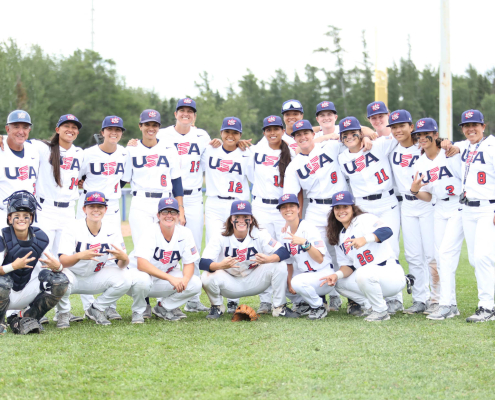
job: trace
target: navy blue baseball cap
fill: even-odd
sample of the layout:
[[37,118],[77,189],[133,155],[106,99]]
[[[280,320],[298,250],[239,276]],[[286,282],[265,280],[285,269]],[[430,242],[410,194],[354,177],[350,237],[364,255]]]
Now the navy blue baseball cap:
[[222,123],[221,130],[221,131],[228,130],[233,130],[242,133],[242,124],[240,119],[235,117],[225,117]]
[[432,118],[423,118],[419,120],[418,120],[415,126],[415,130],[411,134],[422,132],[438,132],[438,125],[434,119]]
[[151,109],[146,109],[141,113],[140,118],[140,124],[148,122],[157,122],[160,126],[161,124],[161,116],[159,112],[155,110]]
[[275,208],[280,209],[282,205],[290,203],[293,204],[297,204],[299,207],[299,203],[297,195],[293,194],[285,194],[279,198],[277,207]]
[[73,122],[80,130],[82,127],[82,125],[80,121],[74,115],[70,114],[66,114],[61,116],[56,126],[57,128],[61,126],[63,123],[68,122]]
[[282,128],[283,129],[284,128],[282,119],[278,116],[272,116],[274,115],[264,118],[263,123],[263,130],[270,126],[278,126]]
[[176,107],[176,111],[181,107],[189,107],[193,109],[195,113],[197,111],[196,106],[196,102],[190,98],[184,98],[179,100]]
[[463,124],[472,123],[476,123],[485,124],[483,114],[478,110],[471,109],[464,112],[463,112],[461,121],[462,122],[457,125],[462,126]]
[[389,112],[384,102],[380,101],[376,101],[369,104],[368,103],[367,110],[367,118],[369,118],[374,115],[379,114],[386,114]]
[[346,191],[341,191],[343,192],[338,192],[333,195],[332,198],[332,207],[334,207],[338,205],[354,205],[355,201],[354,197],[350,192]]
[[6,125],[13,123],[21,122],[26,123],[30,125],[32,125],[30,114],[23,110],[13,110],[8,116]]
[[98,204],[107,206],[107,204],[105,196],[102,192],[96,191],[90,191],[92,192],[87,192],[85,195],[84,206],[91,204]]
[[337,113],[337,111],[333,102],[327,101],[323,101],[318,104],[316,110],[316,116],[318,116],[319,112],[324,111],[333,111],[336,115]]
[[104,128],[111,127],[118,127],[122,129],[122,131],[125,131],[122,118],[121,118],[117,116],[106,116],[102,123],[102,131]]
[[237,200],[232,203],[230,215],[252,215],[252,211],[250,201]]
[[301,120],[294,123],[293,127],[293,131],[290,136],[294,136],[295,133],[302,130],[311,130],[313,133],[313,128],[311,123],[307,120]]
[[288,111],[298,111],[304,114],[303,107],[300,101],[293,99],[284,102],[282,106],[281,113],[282,114],[283,114]]
[[158,213],[165,209],[172,209],[177,211],[180,212],[178,203],[176,199],[174,198],[163,198],[159,200],[158,209]]
[[406,110],[397,110],[393,112],[392,112],[389,117],[389,124],[386,126],[389,127],[395,124],[405,123],[409,123],[412,124],[412,118],[410,113]]
[[340,134],[341,134],[346,131],[355,130],[361,130],[361,126],[360,123],[357,118],[356,118],[352,116],[342,118],[339,123],[339,128]]

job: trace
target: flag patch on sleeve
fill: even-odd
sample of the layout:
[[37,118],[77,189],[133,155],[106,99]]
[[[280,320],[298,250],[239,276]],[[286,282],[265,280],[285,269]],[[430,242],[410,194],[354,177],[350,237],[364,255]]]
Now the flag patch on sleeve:
[[324,245],[323,241],[315,241],[314,244],[315,247],[324,247]]
[[126,250],[125,244],[123,241],[121,244],[122,250]]
[[196,246],[195,246],[191,248],[191,254],[193,255],[197,253],[197,251]]
[[271,239],[268,244],[272,247],[276,247],[275,246],[277,243],[277,241],[273,239]]

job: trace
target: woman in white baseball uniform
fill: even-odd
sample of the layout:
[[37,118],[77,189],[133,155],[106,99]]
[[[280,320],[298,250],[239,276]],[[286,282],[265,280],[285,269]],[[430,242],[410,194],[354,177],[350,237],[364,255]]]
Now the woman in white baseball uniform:
[[435,311],[438,304],[440,293],[438,274],[435,260],[433,203],[420,200],[410,192],[415,173],[416,164],[421,155],[421,150],[411,135],[414,127],[410,113],[405,110],[396,110],[389,115],[389,126],[395,139],[399,142],[389,156],[394,178],[399,191],[403,198],[401,209],[401,222],[404,245],[405,258],[409,265],[409,271],[416,279],[412,293],[413,305],[402,312],[407,314],[428,313]]
[[336,273],[322,278],[321,286],[335,286],[339,293],[353,300],[362,307],[361,317],[367,315],[365,320],[371,322],[378,322],[390,319],[385,298],[396,295],[406,286],[406,278],[404,272],[387,240],[392,236],[392,230],[375,215],[363,212],[355,203],[352,194],[346,191],[342,191],[333,195],[332,202],[333,207],[328,217],[328,226],[327,233],[330,244],[336,246],[339,269]]
[[323,240],[315,226],[311,222],[299,219],[299,202],[296,194],[285,194],[280,197],[277,208],[287,224],[286,233],[278,232],[277,238],[285,247],[291,256],[286,262],[288,267],[287,288],[287,296],[294,304],[298,304],[297,312],[302,315],[308,315],[309,320],[322,319],[327,315],[327,310],[323,303],[322,297],[331,292],[333,288],[327,285],[320,287],[320,278],[331,275],[334,271]]
[[105,317],[105,310],[130,290],[131,283],[126,274],[126,268],[129,262],[120,228],[116,231],[114,224],[102,220],[107,210],[107,203],[103,193],[95,191],[86,193],[84,204],[85,219],[79,219],[71,226],[65,229],[63,233],[59,251],[59,257],[70,283],[67,291],[57,305],[58,316],[57,327],[61,329],[70,328],[70,311],[71,307],[69,298],[70,294],[101,294],[85,312],[86,317],[102,325],[111,325],[110,321]]
[[410,190],[413,195],[426,202],[431,202],[434,195],[437,200],[434,210],[434,234],[435,254],[440,282],[440,292],[439,307],[426,318],[433,320],[442,320],[460,315],[457,307],[455,275],[458,264],[464,237],[462,226],[462,208],[459,203],[459,196],[461,192],[461,157],[458,153],[452,157],[447,157],[445,151],[441,147],[441,140],[438,133],[438,126],[435,120],[431,118],[423,118],[417,121],[415,130],[413,134],[418,141],[422,154],[416,164],[416,174]]
[[461,201],[463,205],[462,222],[467,245],[470,264],[474,267],[478,290],[478,307],[475,313],[467,318],[467,322],[482,322],[495,319],[494,298],[495,276],[494,272],[495,256],[494,240],[495,236],[495,138],[491,135],[485,137],[484,132],[486,127],[483,114],[477,110],[468,110],[463,113],[460,125],[466,140],[455,144],[460,147],[462,164],[462,178]]
[[[396,257],[399,258],[400,211],[393,187],[393,177],[389,159],[389,155],[399,142],[392,136],[380,137],[372,142],[373,148],[368,151],[363,149],[363,136],[360,123],[355,117],[345,117],[339,123],[341,141],[347,149],[339,154],[339,162],[342,172],[347,178],[357,205],[365,212],[371,212],[382,220],[388,226],[392,229],[393,235],[388,241],[392,248]],[[387,299],[388,313],[393,314],[403,310],[402,292],[395,298]]]
[[[128,272],[133,282],[132,287],[128,294],[132,296],[134,300],[132,307],[132,323],[144,323],[143,314],[147,306],[146,297],[159,298],[158,304],[153,308],[153,315],[168,321],[177,321],[182,318],[186,318],[185,314],[181,312],[179,307],[200,294],[202,285],[199,277],[194,274],[194,263],[200,257],[191,230],[178,224],[180,210],[177,200],[172,198],[164,198],[159,201],[157,217],[159,222],[153,225],[140,239],[136,246],[134,254],[137,259],[137,269],[131,268]],[[181,272],[179,261],[182,261],[183,269]]]
[[289,252],[264,229],[260,229],[256,218],[252,215],[251,204],[244,200],[237,200],[231,203],[229,215],[225,222],[223,231],[218,233],[207,243],[200,262],[200,268],[204,271],[200,278],[211,303],[210,312],[207,319],[219,319],[223,314],[223,297],[236,298],[258,295],[271,286],[273,290],[273,308],[272,315],[276,317],[296,318],[300,315],[286,306],[287,270],[287,265],[285,261],[289,258]]

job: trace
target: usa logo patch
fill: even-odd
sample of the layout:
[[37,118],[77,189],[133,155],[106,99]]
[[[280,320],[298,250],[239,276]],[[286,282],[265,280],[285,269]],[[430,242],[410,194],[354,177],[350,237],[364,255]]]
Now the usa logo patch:
[[236,120],[232,119],[230,120],[228,120],[228,125],[232,125],[231,126],[236,124]]
[[22,112],[21,112],[19,113],[18,114],[18,118],[22,119],[26,118],[26,113]]
[[67,119],[70,120],[75,120],[75,116],[71,115],[67,115]]
[[172,204],[173,203],[173,199],[166,199],[165,202],[167,204]]
[[282,196],[282,201],[285,201],[289,199],[290,197],[290,195],[288,194],[286,194]]
[[157,115],[158,114],[154,111],[150,111],[152,112],[149,112],[149,117],[156,117]]
[[343,124],[345,128],[346,127],[347,127],[351,125],[352,121],[348,119],[349,120],[345,120]]
[[425,122],[424,120],[419,120],[417,123],[417,128],[420,128],[424,126]]
[[339,201],[343,199],[344,198],[344,194],[342,193],[340,193],[336,195],[336,200]]
[[276,118],[275,116],[271,116],[267,118],[268,122],[273,122],[277,119]]
[[296,128],[298,128],[302,127],[304,123],[301,121],[295,124]]
[[329,102],[323,102],[321,105],[322,108],[325,108],[329,106]]
[[119,123],[120,119],[121,118],[115,117],[113,118],[111,118],[111,122],[112,124],[116,124]]
[[471,111],[467,112],[466,111],[465,118],[466,118],[468,119],[473,117],[474,115],[475,114]]
[[396,120],[399,118],[399,113],[394,113],[391,118],[395,121]]
[[376,104],[373,104],[371,108],[372,108],[373,111],[376,111],[380,109],[380,104],[378,103],[374,103]]
[[188,98],[187,98],[182,101],[186,104],[191,104],[192,102],[192,100]]
[[246,207],[245,203],[241,203],[237,205],[238,210],[242,210],[246,208]]

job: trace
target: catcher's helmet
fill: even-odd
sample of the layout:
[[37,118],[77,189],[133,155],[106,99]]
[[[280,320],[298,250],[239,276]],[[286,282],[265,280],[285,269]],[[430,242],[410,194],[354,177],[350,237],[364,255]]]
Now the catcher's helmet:
[[41,207],[38,203],[36,199],[32,194],[24,190],[15,192],[10,196],[4,200],[4,204],[7,203],[7,216],[14,212],[25,211],[33,214],[33,222],[36,218],[36,211],[37,209],[41,210]]

